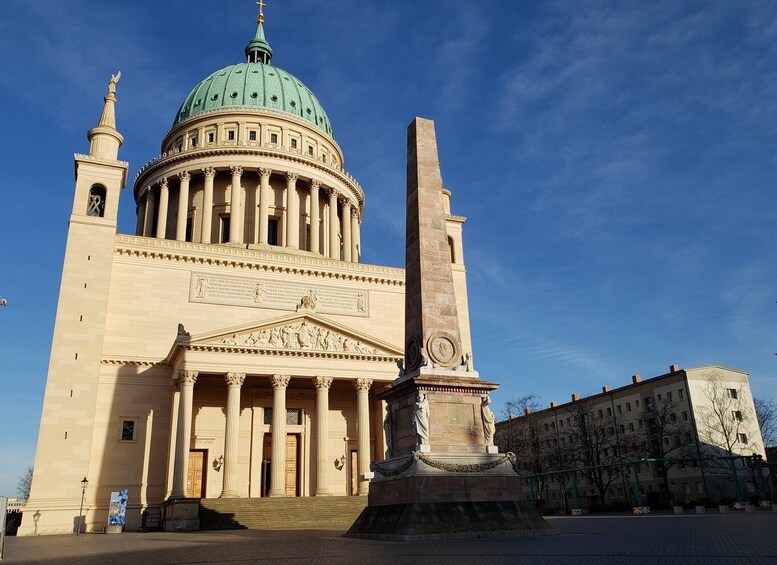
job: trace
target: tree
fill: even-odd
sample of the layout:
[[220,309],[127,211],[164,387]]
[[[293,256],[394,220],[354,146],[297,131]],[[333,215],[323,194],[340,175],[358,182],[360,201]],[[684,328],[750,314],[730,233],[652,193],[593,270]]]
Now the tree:
[[756,416],[760,429],[764,447],[772,447],[777,446],[777,401],[758,398],[754,398]]
[[21,500],[25,500],[29,499],[33,475],[33,468],[31,465],[19,479],[17,485],[17,494]]
[[583,401],[576,401],[569,408],[570,438],[580,466],[591,468],[580,471],[597,489],[597,495],[602,506],[604,506],[606,493],[610,486],[622,474],[622,469],[615,465],[621,461],[617,439],[616,428],[619,422],[618,417],[612,414],[606,414],[591,403]]
[[690,422],[685,420],[678,412],[678,401],[674,400],[671,395],[666,395],[659,400],[660,394],[655,398],[646,399],[646,410],[641,417],[641,428],[643,436],[639,450],[638,457],[661,459],[654,463],[655,473],[663,484],[664,502],[668,502],[670,495],[670,483],[668,477],[668,472],[672,467],[682,465],[681,461],[668,461],[664,459],[675,459],[699,456],[694,442]]

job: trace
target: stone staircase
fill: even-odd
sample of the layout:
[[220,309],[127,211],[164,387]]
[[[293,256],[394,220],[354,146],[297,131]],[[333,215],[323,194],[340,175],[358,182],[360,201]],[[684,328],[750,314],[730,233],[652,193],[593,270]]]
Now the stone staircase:
[[325,527],[350,527],[367,505],[367,497],[351,496],[332,496],[328,497],[268,498],[259,498],[201,499],[199,508],[200,530],[237,529],[311,529]]

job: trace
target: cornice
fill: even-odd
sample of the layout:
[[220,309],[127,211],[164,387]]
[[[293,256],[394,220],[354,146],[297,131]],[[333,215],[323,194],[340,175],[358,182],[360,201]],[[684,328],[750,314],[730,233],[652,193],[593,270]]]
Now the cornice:
[[216,344],[188,344],[179,346],[185,350],[227,353],[237,353],[278,357],[298,357],[328,359],[339,359],[384,362],[394,364],[404,356],[398,355],[374,354],[351,352],[318,351],[302,350],[290,350],[267,348],[246,347]]
[[132,257],[141,257],[197,265],[227,266],[249,270],[284,273],[339,280],[348,280],[368,283],[404,287],[404,270],[399,268],[340,261],[312,255],[268,251],[221,245],[193,243],[146,237],[118,234],[115,238],[114,253],[119,256]]

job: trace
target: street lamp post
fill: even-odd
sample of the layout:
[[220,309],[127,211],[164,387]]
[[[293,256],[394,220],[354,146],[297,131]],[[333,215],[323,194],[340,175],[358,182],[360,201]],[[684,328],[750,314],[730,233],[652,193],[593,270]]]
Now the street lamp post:
[[80,532],[82,524],[82,520],[83,510],[85,495],[85,491],[88,485],[88,481],[85,476],[81,482],[82,490],[82,495],[80,508],[78,517],[78,521],[76,535],[78,536]]

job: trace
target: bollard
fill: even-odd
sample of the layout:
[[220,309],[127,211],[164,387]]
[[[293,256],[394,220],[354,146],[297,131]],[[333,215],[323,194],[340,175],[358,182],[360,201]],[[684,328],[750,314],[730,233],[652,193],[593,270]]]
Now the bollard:
[[753,513],[755,512],[755,508],[754,505],[750,504],[746,504],[745,503],[744,508],[745,513]]
[[696,514],[706,514],[706,510],[705,506],[701,505],[696,505],[695,508]]
[[673,506],[674,514],[678,515],[684,513],[684,510],[682,506]]
[[722,514],[729,513],[730,511],[730,509],[728,505],[720,505],[719,508],[719,512]]

